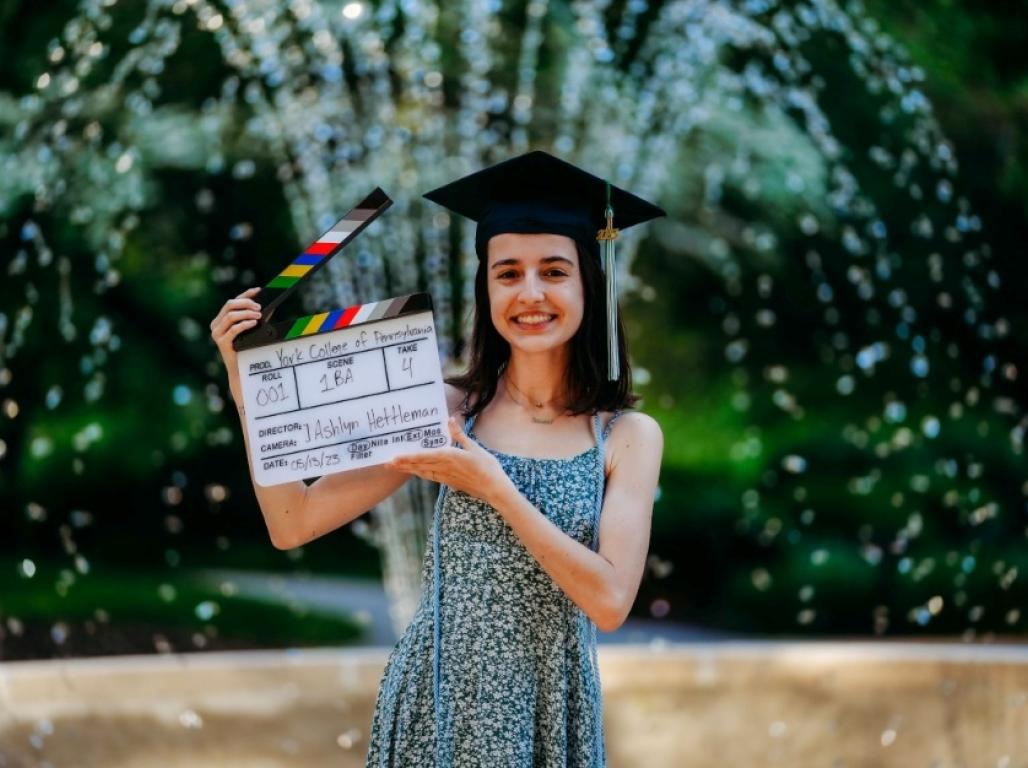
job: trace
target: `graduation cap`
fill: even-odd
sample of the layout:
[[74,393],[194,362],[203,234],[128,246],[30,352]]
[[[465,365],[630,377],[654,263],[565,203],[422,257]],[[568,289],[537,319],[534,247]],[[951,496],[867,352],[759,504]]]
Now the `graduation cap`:
[[614,245],[620,230],[666,214],[664,210],[641,198],[544,151],[536,150],[495,164],[426,193],[424,197],[477,222],[476,251],[480,259],[486,258],[488,241],[494,235],[506,233],[565,235],[583,244],[599,241],[602,267],[605,273],[608,334],[608,379],[617,380],[620,370],[617,339],[617,298],[615,278]]

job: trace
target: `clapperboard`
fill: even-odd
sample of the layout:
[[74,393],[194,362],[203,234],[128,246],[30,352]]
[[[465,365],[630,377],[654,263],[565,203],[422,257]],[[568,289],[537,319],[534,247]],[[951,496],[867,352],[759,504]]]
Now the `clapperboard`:
[[238,335],[234,340],[245,406],[245,421],[256,483],[266,486],[382,463],[400,453],[448,445],[447,408],[430,294],[417,293],[273,323],[269,320],[275,309],[393,203],[380,188],[374,191],[324,233],[254,297],[261,306],[261,321],[252,329]]

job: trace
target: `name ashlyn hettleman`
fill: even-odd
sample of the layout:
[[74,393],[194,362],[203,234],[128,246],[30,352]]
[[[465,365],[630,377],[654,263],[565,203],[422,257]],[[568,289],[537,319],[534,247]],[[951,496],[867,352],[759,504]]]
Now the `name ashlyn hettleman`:
[[439,407],[434,407],[406,409],[398,403],[381,409],[369,409],[366,414],[369,430],[377,430],[392,426],[403,425],[418,421],[435,420],[439,414]]

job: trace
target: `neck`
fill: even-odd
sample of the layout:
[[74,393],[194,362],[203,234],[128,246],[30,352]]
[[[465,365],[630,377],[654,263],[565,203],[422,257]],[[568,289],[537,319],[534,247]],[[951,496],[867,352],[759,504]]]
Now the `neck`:
[[516,354],[512,349],[511,358],[508,362],[504,375],[516,389],[513,397],[518,400],[529,399],[531,405],[538,403],[546,403],[549,407],[543,410],[560,409],[564,407],[567,394],[566,389],[567,357],[566,352],[560,355],[553,354],[527,355]]

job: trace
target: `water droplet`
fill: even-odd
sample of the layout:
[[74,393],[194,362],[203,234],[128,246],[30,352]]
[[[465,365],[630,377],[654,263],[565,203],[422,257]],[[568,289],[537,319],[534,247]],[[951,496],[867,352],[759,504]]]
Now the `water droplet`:
[[351,728],[337,736],[337,743],[340,748],[348,750],[352,749],[359,743],[363,733],[358,728]]
[[929,372],[929,363],[927,358],[922,355],[918,355],[911,358],[910,369],[915,376],[919,378],[926,378]]
[[50,633],[52,641],[57,645],[61,645],[66,641],[69,634],[69,628],[67,624],[63,622],[58,622],[52,625]]
[[93,516],[88,511],[75,509],[69,513],[70,522],[74,528],[83,528],[93,523]]
[[756,568],[751,573],[751,580],[755,588],[761,591],[765,591],[772,585],[772,578],[769,572],[763,568]]
[[256,169],[256,165],[254,161],[249,159],[246,159],[236,162],[232,169],[232,174],[235,179],[247,179],[254,176]]
[[836,390],[841,395],[847,395],[852,394],[855,389],[855,381],[853,377],[849,375],[843,375],[836,380]]
[[152,640],[156,651],[161,654],[169,654],[174,652],[174,648],[167,638],[158,633],[153,635]]
[[53,450],[53,441],[44,435],[33,438],[29,445],[29,451],[32,455],[32,459],[45,459]]
[[781,463],[783,468],[788,472],[795,474],[803,473],[807,467],[807,463],[805,458],[797,455],[788,455],[783,458]]
[[213,601],[204,601],[196,605],[194,612],[195,612],[196,617],[202,621],[208,621],[220,612],[220,606]]
[[218,484],[210,484],[205,486],[204,493],[207,499],[212,502],[219,503],[225,501],[228,496],[228,490],[224,485]]
[[656,618],[662,618],[668,615],[670,608],[670,604],[666,599],[658,598],[651,603],[650,610],[651,615]]
[[229,233],[230,239],[238,241],[247,240],[252,236],[253,228],[251,224],[247,222],[242,222],[234,225],[230,228]]
[[183,496],[182,490],[175,486],[167,486],[162,491],[162,499],[165,504],[169,506],[175,506],[182,502]]
[[901,423],[906,417],[906,407],[904,403],[897,401],[892,401],[885,406],[884,413],[885,420],[891,423]]
[[178,719],[181,725],[188,729],[200,729],[203,725],[203,721],[201,716],[193,709],[187,709],[180,712]]

